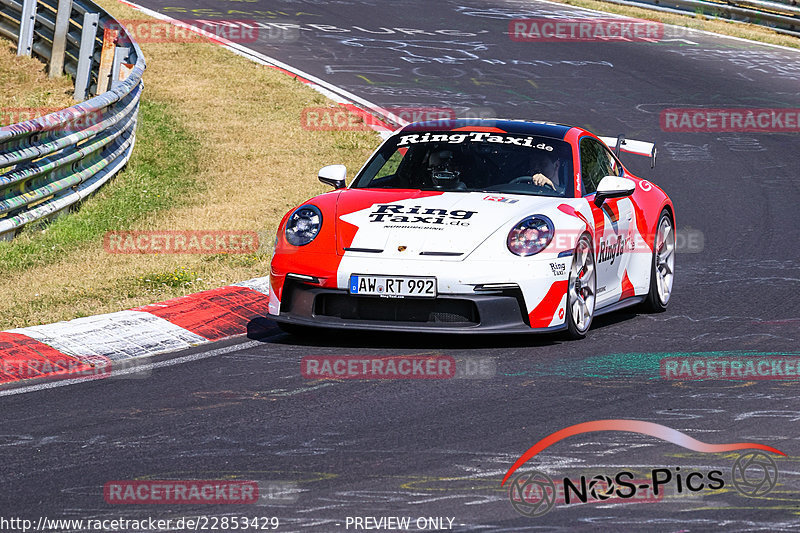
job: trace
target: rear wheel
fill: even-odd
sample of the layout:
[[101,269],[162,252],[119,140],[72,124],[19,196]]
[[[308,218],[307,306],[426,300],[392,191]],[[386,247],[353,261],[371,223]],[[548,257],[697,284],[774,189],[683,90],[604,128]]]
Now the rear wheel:
[[675,259],[675,237],[674,225],[670,214],[667,210],[663,210],[660,217],[655,236],[652,262],[651,266],[650,287],[649,292],[643,304],[644,311],[652,312],[662,312],[666,309],[670,299],[673,284]]
[[568,326],[567,333],[569,338],[576,339],[584,338],[591,325],[595,309],[596,285],[596,277],[595,260],[590,237],[585,234],[579,240],[575,250],[568,283],[566,320]]

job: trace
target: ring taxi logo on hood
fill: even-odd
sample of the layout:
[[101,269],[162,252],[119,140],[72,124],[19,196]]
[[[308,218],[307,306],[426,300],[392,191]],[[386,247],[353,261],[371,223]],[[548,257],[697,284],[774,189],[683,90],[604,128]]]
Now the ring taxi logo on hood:
[[370,222],[386,222],[395,223],[444,224],[467,226],[470,223],[464,221],[472,217],[478,211],[462,210],[451,210],[432,208],[423,208],[420,206],[407,207],[402,205],[392,204],[377,204],[374,211],[369,214]]

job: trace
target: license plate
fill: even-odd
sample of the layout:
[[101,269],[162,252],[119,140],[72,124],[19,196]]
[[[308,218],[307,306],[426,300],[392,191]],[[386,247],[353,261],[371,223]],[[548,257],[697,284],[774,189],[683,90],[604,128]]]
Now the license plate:
[[351,275],[349,289],[350,294],[358,295],[379,296],[393,298],[411,297],[432,298],[436,297],[436,278],[430,277],[386,276]]

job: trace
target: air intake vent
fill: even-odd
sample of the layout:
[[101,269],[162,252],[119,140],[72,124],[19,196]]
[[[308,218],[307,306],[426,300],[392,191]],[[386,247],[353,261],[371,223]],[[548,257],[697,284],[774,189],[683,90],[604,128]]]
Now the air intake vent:
[[413,298],[393,299],[358,297],[342,294],[321,294],[316,297],[314,304],[314,315],[347,319],[428,323],[455,323],[472,325],[479,323],[478,311],[474,303],[468,300],[454,299],[417,299]]
[[381,249],[363,248],[351,247],[347,247],[343,249],[346,251],[356,252],[369,253],[381,253],[384,251]]
[[418,255],[429,256],[451,257],[455,257],[463,255],[463,253],[457,252],[447,252],[427,251],[423,251]]

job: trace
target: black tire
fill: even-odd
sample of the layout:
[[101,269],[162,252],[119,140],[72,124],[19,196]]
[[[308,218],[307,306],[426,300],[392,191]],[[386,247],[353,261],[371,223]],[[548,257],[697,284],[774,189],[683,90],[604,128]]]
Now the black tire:
[[[584,234],[579,239],[573,256],[573,260],[568,283],[566,319],[567,324],[566,337],[573,340],[584,339],[591,326],[594,314],[596,294],[596,263],[591,239],[588,234]],[[580,327],[573,312],[573,305],[576,300],[570,301],[576,284],[575,278],[578,273],[583,270],[583,266],[578,272],[575,268],[579,258],[579,249],[583,246],[585,246],[584,250],[588,253],[592,271],[591,283],[581,288],[582,292],[588,290],[591,294],[591,305],[587,304],[588,313],[588,321]]]
[[[653,242],[653,253],[651,261],[650,282],[649,291],[645,300],[641,305],[642,312],[651,313],[660,313],[666,310],[670,300],[672,284],[671,277],[669,283],[669,290],[666,294],[666,300],[662,295],[663,291],[659,289],[659,261],[663,255],[658,248],[660,234],[662,227],[662,223],[667,222],[671,229],[670,233],[671,237],[672,251],[671,250],[672,259],[670,276],[674,276],[675,234],[674,223],[670,212],[665,208],[661,213],[657,224]],[[664,267],[662,264],[662,273]]]

